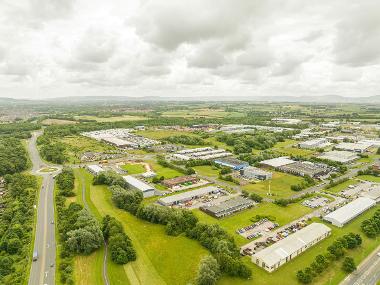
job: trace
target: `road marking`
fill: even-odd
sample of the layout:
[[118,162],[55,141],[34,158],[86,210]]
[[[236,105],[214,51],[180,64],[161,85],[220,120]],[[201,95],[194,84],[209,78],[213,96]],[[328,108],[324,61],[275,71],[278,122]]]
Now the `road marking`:
[[44,279],[44,274],[46,253],[46,245],[45,247],[47,236],[47,197],[48,199],[47,190],[50,185],[50,181],[48,177],[47,179],[47,183],[46,187],[44,187],[43,191],[45,192],[44,195],[44,217],[43,222],[44,220],[43,233],[43,243],[42,252],[41,263],[40,280],[39,284],[41,284]]

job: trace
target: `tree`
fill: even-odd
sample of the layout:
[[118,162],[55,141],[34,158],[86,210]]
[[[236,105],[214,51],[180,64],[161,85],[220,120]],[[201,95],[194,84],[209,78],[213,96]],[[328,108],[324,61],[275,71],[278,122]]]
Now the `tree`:
[[308,284],[311,283],[312,279],[312,276],[304,271],[300,270],[299,270],[296,275],[299,282],[304,284]]
[[342,270],[348,273],[350,273],[356,270],[356,267],[354,259],[351,257],[346,257],[343,262],[342,266]]
[[198,275],[196,281],[198,285],[215,285],[220,276],[220,271],[219,266],[215,258],[211,256],[206,256],[206,257],[202,259],[198,270]]
[[251,193],[249,197],[250,199],[258,203],[260,203],[263,199],[261,196],[255,193]]
[[380,154],[380,147],[378,148],[376,153],[379,154]]
[[68,237],[66,244],[69,250],[74,253],[80,254],[84,254],[88,255],[100,247],[103,241],[103,237],[99,228],[93,227],[88,227],[84,228],[80,228],[67,233]]
[[7,243],[7,252],[12,255],[17,253],[22,246],[21,241],[17,238],[11,238]]

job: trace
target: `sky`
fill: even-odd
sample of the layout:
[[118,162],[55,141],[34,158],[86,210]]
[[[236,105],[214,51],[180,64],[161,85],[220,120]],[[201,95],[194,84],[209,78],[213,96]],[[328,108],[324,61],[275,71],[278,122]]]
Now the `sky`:
[[165,97],[262,96],[296,96],[337,95],[354,97],[380,95],[380,0],[260,0],[195,0],[189,1],[159,0],[0,0],[0,97],[28,98],[37,99],[72,96],[161,96]]

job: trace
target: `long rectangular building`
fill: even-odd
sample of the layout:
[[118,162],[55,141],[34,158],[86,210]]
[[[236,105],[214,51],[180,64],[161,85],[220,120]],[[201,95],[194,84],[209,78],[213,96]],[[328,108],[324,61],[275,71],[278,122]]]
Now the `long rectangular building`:
[[298,161],[293,163],[278,167],[277,169],[284,172],[304,177],[305,176],[309,176],[313,178],[317,178],[324,175],[326,175],[332,170],[326,165],[322,164],[318,164],[306,161]]
[[270,272],[274,271],[303,252],[331,234],[331,229],[325,225],[320,223],[313,223],[294,233],[272,245],[260,251],[252,256],[252,262]]
[[180,204],[206,195],[215,194],[221,192],[220,188],[213,186],[207,186],[209,187],[205,187],[190,191],[181,193],[174,195],[165,197],[158,200],[158,203],[165,206],[171,206]]
[[200,207],[201,210],[210,215],[217,218],[221,218],[227,216],[228,216],[236,212],[241,211],[245,209],[253,207],[255,203],[252,200],[239,196],[222,202],[217,205]]
[[151,197],[155,195],[155,188],[144,182],[130,175],[126,175],[128,176],[123,176],[123,178],[127,183],[130,187],[134,189],[142,192],[144,198],[149,197]]
[[359,157],[359,156],[352,152],[346,151],[331,151],[323,153],[317,157],[319,157],[319,158],[342,163],[350,163],[360,158]]
[[365,197],[359,197],[353,201],[334,211],[326,215],[323,219],[330,222],[334,225],[338,227],[342,227],[349,222],[358,216],[372,207],[376,205],[376,201],[372,199]]

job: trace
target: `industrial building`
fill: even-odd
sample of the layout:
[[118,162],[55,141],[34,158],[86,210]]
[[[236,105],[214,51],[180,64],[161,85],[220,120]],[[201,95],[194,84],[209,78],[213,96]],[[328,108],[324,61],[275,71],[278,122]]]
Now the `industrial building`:
[[221,158],[214,160],[215,163],[219,165],[231,168],[234,170],[240,170],[250,165],[248,164],[250,163],[231,157],[227,157],[225,158]]
[[269,167],[275,168],[287,165],[295,162],[295,161],[290,159],[287,157],[277,157],[279,158],[275,158],[266,160],[260,162],[261,165]]
[[173,188],[184,184],[194,184],[198,182],[199,182],[200,179],[197,177],[193,175],[189,175],[191,176],[182,176],[169,179],[165,179],[160,183],[169,188]]
[[293,125],[302,123],[302,120],[298,119],[290,118],[273,118],[271,121],[284,124],[291,124]]
[[221,189],[217,187],[213,186],[207,186],[209,187],[205,187],[190,191],[181,193],[174,195],[165,197],[158,200],[158,203],[165,206],[171,206],[180,204],[204,196],[212,194],[216,194],[221,192]]
[[349,222],[367,210],[376,205],[376,203],[373,199],[365,197],[360,197],[332,212],[326,215],[323,219],[330,222],[334,225],[338,227],[342,227]]
[[372,145],[371,143],[349,143],[343,142],[339,144],[334,147],[339,150],[350,151],[359,153],[363,153],[367,151]]
[[262,169],[250,166],[240,170],[241,177],[242,176],[247,179],[254,179],[263,180],[267,180],[272,178],[272,173],[268,171],[262,170]]
[[134,143],[132,143],[123,139],[122,139],[115,137],[106,137],[101,139],[101,141],[102,141],[113,146],[120,148],[129,148],[127,147],[135,148],[139,146]]
[[311,149],[322,148],[330,145],[330,144],[326,138],[317,138],[315,139],[314,139],[302,142],[299,143],[298,146],[303,149]]
[[317,178],[326,175],[331,171],[330,167],[324,164],[318,163],[314,163],[306,161],[298,161],[293,163],[277,167],[278,170],[288,173],[304,177],[305,176],[309,176],[313,178]]
[[351,163],[356,160],[359,159],[359,156],[352,152],[346,151],[331,151],[323,153],[322,154],[318,156],[320,158],[342,163]]
[[123,176],[123,178],[131,188],[142,192],[144,198],[151,197],[155,195],[155,188],[140,180],[130,175],[126,175],[128,176]]
[[195,159],[203,160],[207,160],[220,158],[229,156],[233,155],[231,153],[223,149],[217,149],[210,147],[205,147],[203,148],[185,149],[177,152],[172,155],[173,159],[182,160],[197,160]]
[[97,165],[87,165],[87,167],[86,167],[89,172],[94,175],[95,175],[95,176],[100,174],[100,173],[105,171],[101,166]]
[[331,234],[331,229],[326,225],[319,223],[313,223],[309,225],[283,239],[264,249],[253,255],[252,256],[252,262],[270,272],[274,271],[306,250],[327,237]]
[[245,209],[253,207],[255,204],[252,200],[238,196],[222,202],[217,205],[199,207],[201,208],[199,209],[210,215],[216,218],[220,218],[228,216],[236,212],[241,211]]
[[377,186],[370,188],[368,191],[363,193],[362,196],[362,197],[366,197],[371,199],[378,203],[380,202],[380,186]]

